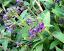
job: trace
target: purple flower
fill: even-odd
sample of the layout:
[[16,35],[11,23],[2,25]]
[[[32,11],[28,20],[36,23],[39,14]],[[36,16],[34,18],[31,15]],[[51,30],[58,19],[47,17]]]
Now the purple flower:
[[23,2],[23,0],[16,0],[16,2]]
[[19,2],[21,0],[16,0],[16,2]]
[[44,23],[41,22],[37,28],[38,32],[40,32],[45,28]]
[[33,32],[37,33],[38,32],[36,27],[35,29],[34,27]]
[[38,33],[42,31],[42,29],[38,27],[37,29]]
[[34,29],[29,30],[29,33],[31,37],[35,37],[37,33],[37,29],[34,28]]
[[5,15],[3,15],[3,19],[6,19],[7,21],[8,17],[5,13]]
[[29,30],[30,37],[34,37],[45,28],[44,23],[40,23],[39,26],[38,26],[35,28]]
[[11,27],[9,30],[8,28],[8,32],[11,32],[9,33],[13,32],[13,30]]
[[9,27],[6,27],[6,30],[11,33],[12,31],[13,33],[13,29]]
[[40,29],[44,29],[45,28],[44,23],[40,23],[39,26]]
[[26,22],[28,25],[32,24],[32,20],[31,19],[27,19]]

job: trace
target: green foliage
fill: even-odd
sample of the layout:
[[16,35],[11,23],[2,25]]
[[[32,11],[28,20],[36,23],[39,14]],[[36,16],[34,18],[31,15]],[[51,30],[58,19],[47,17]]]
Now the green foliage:
[[[2,50],[7,51],[63,51],[64,49],[64,0],[0,0],[0,51],[4,51]],[[42,23],[44,24],[41,24]]]
[[60,48],[56,47],[56,51],[62,51]]
[[54,9],[52,9],[52,11],[53,13],[57,15],[55,16],[62,17],[64,16],[63,12],[64,14],[64,11],[61,7],[57,6],[56,5]]
[[52,49],[57,46],[60,42],[57,40],[53,41],[50,45],[50,49]]
[[63,43],[64,43],[64,34],[59,31],[55,31],[53,34],[53,36],[59,40]]
[[6,39],[4,39],[2,43],[2,44],[4,51],[8,50],[7,49],[8,44],[8,40]]

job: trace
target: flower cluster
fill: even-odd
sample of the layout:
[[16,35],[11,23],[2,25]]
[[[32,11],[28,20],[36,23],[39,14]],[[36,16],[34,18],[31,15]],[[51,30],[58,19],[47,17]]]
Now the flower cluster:
[[6,25],[4,25],[6,29],[6,31],[7,31],[11,33],[13,32],[13,31],[16,27],[16,25],[15,25],[11,23],[12,24],[6,23],[4,24]]
[[13,14],[13,12],[18,14],[19,15],[27,8],[17,6],[13,6],[9,8],[7,8],[7,12],[9,13],[6,14],[10,14],[12,12]]
[[5,27],[8,32],[13,32],[13,30],[14,30],[16,26],[15,25],[13,20],[12,22],[12,19],[16,21],[17,22],[18,21],[18,17],[15,15],[19,15],[26,9],[23,7],[16,6],[12,6],[6,9],[6,13],[2,15],[4,16],[3,17],[4,25]]
[[30,37],[35,37],[38,33],[43,32],[41,31],[45,28],[44,23],[41,22],[41,24],[40,22],[38,26],[34,28],[29,30]]

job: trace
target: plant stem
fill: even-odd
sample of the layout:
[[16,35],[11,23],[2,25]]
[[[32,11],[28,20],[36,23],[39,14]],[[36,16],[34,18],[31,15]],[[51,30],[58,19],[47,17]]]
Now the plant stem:
[[42,6],[41,8],[40,2],[39,2],[35,0],[36,3],[39,7],[41,11],[43,11]]
[[32,11],[28,6],[28,10],[36,17],[37,17]]
[[6,10],[3,4],[2,3],[2,7],[6,14]]

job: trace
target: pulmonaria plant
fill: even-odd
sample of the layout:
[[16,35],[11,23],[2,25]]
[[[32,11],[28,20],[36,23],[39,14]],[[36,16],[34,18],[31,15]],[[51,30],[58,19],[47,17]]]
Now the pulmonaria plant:
[[38,26],[34,28],[29,30],[30,38],[31,38],[35,37],[38,33],[43,32],[41,31],[45,29],[44,23],[42,21],[41,24],[40,22]]
[[[2,50],[7,51],[63,51],[64,47],[64,0],[0,0],[0,48],[1,46],[0,51],[4,51]],[[2,35],[2,39],[1,37]],[[48,46],[45,46],[46,45]]]

